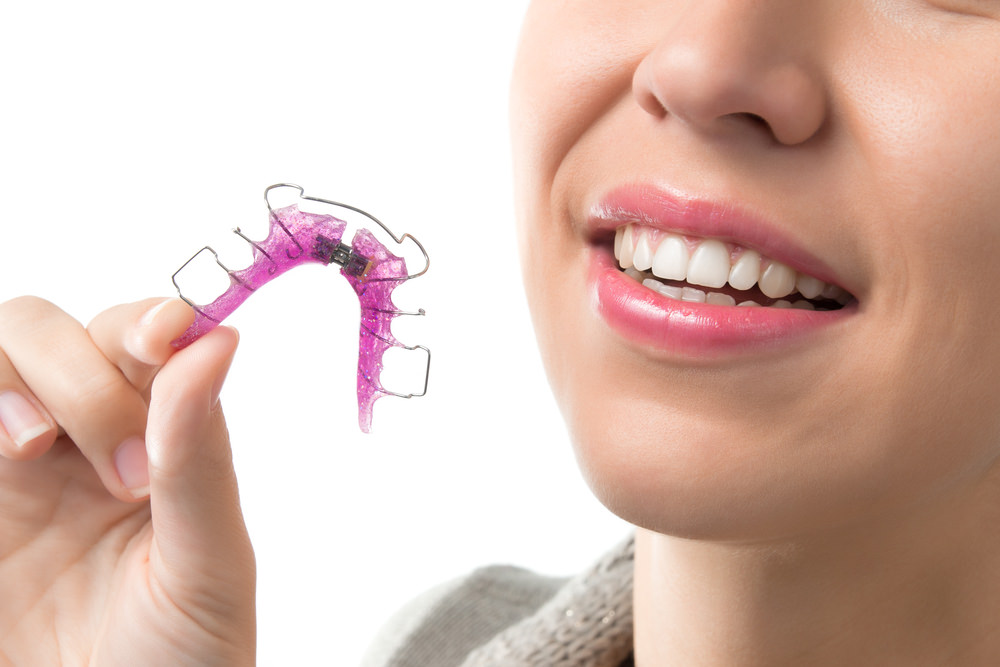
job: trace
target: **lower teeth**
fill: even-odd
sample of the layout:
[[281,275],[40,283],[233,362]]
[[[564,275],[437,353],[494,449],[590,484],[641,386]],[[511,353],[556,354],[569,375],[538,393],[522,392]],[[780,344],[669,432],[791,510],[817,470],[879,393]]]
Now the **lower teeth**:
[[666,297],[686,302],[725,306],[787,308],[809,310],[836,310],[843,306],[835,301],[822,299],[817,302],[801,299],[793,302],[785,299],[778,299],[767,305],[751,300],[745,300],[739,303],[731,295],[719,292],[708,292],[686,285],[674,285],[666,284],[650,276],[633,268],[629,268],[623,272],[644,286]]

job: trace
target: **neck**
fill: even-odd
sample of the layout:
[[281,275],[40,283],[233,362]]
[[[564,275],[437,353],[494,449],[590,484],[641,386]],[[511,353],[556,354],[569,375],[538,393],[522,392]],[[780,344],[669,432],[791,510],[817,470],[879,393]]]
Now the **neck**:
[[999,664],[1000,584],[999,494],[979,491],[916,511],[847,526],[823,535],[739,545],[676,538],[641,530],[637,534],[635,584],[635,645],[637,666],[700,665]]

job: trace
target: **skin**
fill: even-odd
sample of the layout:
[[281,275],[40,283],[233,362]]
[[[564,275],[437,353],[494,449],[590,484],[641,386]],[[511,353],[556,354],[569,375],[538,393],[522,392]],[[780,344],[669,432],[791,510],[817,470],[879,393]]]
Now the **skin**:
[[[0,664],[252,665],[255,653],[255,568],[253,554],[242,518],[227,432],[217,396],[238,342],[234,329],[221,328],[179,353],[168,344],[193,321],[193,311],[179,300],[168,301],[148,322],[142,320],[163,298],[108,309],[85,328],[53,305],[37,298],[25,297],[0,305],[0,393],[14,391],[32,403],[51,427],[20,447],[0,428],[0,583],[6,595],[0,616]],[[121,442],[145,434],[146,448],[131,470],[148,471],[144,479],[130,479],[140,490],[135,498],[118,474],[116,452]]]
[[[986,619],[998,619],[1000,545],[994,531],[999,507],[1000,399],[994,382],[1000,363],[1000,312],[988,306],[1000,273],[994,254],[1000,240],[1000,123],[1000,4],[957,0],[673,1],[536,0],[525,22],[512,88],[515,181],[525,285],[549,379],[570,429],[580,466],[597,496],[612,510],[637,525],[636,651],[639,664],[996,664],[1000,643]],[[802,342],[711,361],[631,343],[611,329],[594,309],[587,266],[594,249],[612,241],[586,229],[587,215],[607,190],[637,181],[748,209],[827,264],[860,304],[857,315]]]

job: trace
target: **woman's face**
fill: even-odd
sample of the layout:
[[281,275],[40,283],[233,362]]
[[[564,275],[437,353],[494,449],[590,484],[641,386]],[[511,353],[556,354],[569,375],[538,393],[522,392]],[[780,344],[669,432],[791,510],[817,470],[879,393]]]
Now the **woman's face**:
[[1000,6],[991,0],[673,0],[535,0],[527,16],[513,82],[512,113],[520,238],[525,282],[546,366],[588,482],[605,503],[627,520],[664,533],[716,539],[755,540],[800,533],[881,511],[896,512],[943,491],[970,488],[1000,453],[1000,310],[989,304],[1000,277]]

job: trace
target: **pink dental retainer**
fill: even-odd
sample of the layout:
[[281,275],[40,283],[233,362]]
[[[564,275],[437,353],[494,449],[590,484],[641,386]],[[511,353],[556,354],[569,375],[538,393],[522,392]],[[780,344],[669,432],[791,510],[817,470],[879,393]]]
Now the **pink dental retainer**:
[[[206,245],[174,273],[173,281],[180,297],[196,311],[194,323],[171,344],[178,349],[186,347],[216,327],[257,289],[290,269],[307,263],[336,264],[359,298],[361,309],[357,374],[357,389],[360,429],[366,433],[370,432],[374,402],[386,395],[407,398],[422,396],[426,393],[430,362],[430,350],[422,345],[408,346],[397,340],[391,332],[391,321],[401,315],[424,315],[425,311],[408,312],[397,309],[392,300],[392,293],[401,283],[424,274],[429,266],[429,259],[422,245],[408,233],[398,238],[381,222],[366,212],[351,206],[306,195],[300,186],[282,183],[270,186],[265,191],[270,217],[270,230],[266,239],[259,242],[251,241],[238,228],[233,231],[253,246],[253,262],[244,269],[232,270],[222,264],[215,250]],[[332,205],[360,213],[374,222],[399,245],[409,238],[423,254],[426,266],[419,273],[408,274],[405,260],[393,254],[367,229],[358,229],[350,245],[343,243],[347,222],[332,216],[301,211],[296,204],[273,210],[267,196],[275,188],[295,188],[301,199]],[[208,305],[198,305],[185,298],[177,284],[177,275],[203,252],[210,252],[218,265],[226,271],[230,279],[230,287]],[[427,352],[427,368],[421,393],[400,394],[386,389],[381,383],[384,354],[392,347]]]

